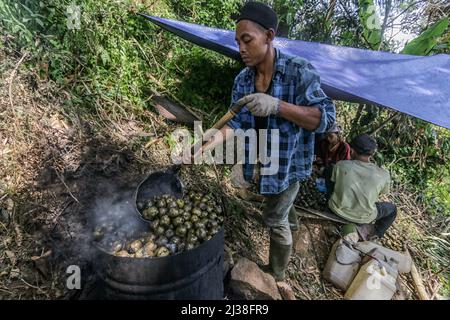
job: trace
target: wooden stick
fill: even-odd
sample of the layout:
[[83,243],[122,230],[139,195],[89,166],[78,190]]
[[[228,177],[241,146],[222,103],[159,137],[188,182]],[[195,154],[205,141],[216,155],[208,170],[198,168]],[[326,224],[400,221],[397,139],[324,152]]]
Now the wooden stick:
[[430,300],[434,300],[434,299],[436,295],[440,289],[442,285],[439,281],[436,281],[436,284],[432,292],[432,294],[430,298]]
[[[422,279],[418,270],[414,263],[413,259],[411,259],[411,273],[414,285],[420,300],[429,300],[429,298],[423,283]],[[406,254],[410,256],[409,250],[406,247]]]
[[237,105],[233,105],[227,113],[220,119],[209,129],[203,134],[199,141],[192,146],[191,151],[193,154],[203,146],[204,142],[206,142],[210,140],[217,131],[215,130],[219,130],[238,113],[239,113],[243,106]]
[[369,134],[369,135],[373,135],[379,131],[381,129],[387,124],[389,123],[396,117],[401,113],[397,112],[396,112],[386,120],[380,124],[377,128],[372,130]]

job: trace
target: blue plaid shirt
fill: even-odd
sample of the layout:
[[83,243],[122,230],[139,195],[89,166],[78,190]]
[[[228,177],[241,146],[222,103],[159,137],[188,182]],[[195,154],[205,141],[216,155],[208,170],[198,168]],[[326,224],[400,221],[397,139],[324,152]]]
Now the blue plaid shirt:
[[[317,128],[313,131],[306,130],[283,118],[276,116],[269,116],[267,123],[267,142],[270,146],[271,134],[270,129],[279,129],[279,168],[278,173],[271,175],[260,175],[260,194],[277,194],[285,190],[291,184],[305,179],[310,176],[313,162],[315,133],[324,133],[334,124],[336,118],[335,107],[332,101],[321,89],[320,78],[315,68],[305,59],[284,54],[276,48],[276,59],[270,95],[294,105],[318,107],[322,112],[320,122]],[[240,72],[235,79],[232,91],[231,105],[244,96],[255,92],[255,69],[247,67]],[[241,112],[227,123],[233,129],[247,130],[255,127],[255,118],[245,106]],[[252,180],[254,169],[254,164],[249,163],[249,142],[247,138],[245,144],[244,178],[248,181]],[[270,147],[267,154],[270,158]],[[270,166],[270,164],[260,166]]]

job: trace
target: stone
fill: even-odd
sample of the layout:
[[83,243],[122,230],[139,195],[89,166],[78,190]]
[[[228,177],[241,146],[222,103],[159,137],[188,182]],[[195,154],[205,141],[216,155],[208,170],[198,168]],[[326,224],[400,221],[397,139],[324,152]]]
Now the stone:
[[283,281],[281,281],[276,283],[280,294],[284,301],[285,300],[297,300],[295,297],[295,295],[290,285],[287,283]]
[[239,258],[231,272],[230,287],[235,295],[242,299],[253,300],[281,300],[281,296],[274,278],[269,274],[263,272],[257,265],[257,264],[245,258]]
[[233,259],[231,250],[227,247],[225,245],[224,252],[224,260],[223,264],[224,278],[233,267],[234,265],[234,261]]

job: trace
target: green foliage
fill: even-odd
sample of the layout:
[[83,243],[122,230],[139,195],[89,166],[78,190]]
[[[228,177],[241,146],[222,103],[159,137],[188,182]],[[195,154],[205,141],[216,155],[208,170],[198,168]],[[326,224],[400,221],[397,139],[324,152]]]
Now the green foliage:
[[429,206],[429,211],[438,214],[450,214],[450,131],[445,129],[439,128],[420,120],[411,119],[407,116],[399,116],[377,133],[376,138],[379,145],[379,152],[375,158],[377,162],[387,167],[392,173],[397,182],[405,183],[420,191],[424,202]]
[[232,16],[238,12],[239,8],[243,1],[239,0],[228,0],[224,1],[220,0],[167,0],[168,4],[179,18],[185,21],[226,29],[234,29],[234,20]]
[[6,1],[0,1],[0,6],[1,26],[9,31],[9,34],[15,36],[15,43],[20,47],[26,46],[32,43],[34,34],[35,32],[44,30],[44,21],[46,17],[38,13],[44,3],[30,0],[20,2],[12,1]]
[[450,173],[447,169],[446,176],[442,178],[442,181],[433,179],[429,179],[425,191],[425,199],[430,211],[436,213],[445,215],[450,217]]
[[[428,28],[416,38],[407,44],[402,51],[403,54],[420,55],[428,55],[431,51],[438,43],[439,39],[444,33],[448,29],[449,23],[449,18],[445,17]],[[447,42],[446,46],[449,48],[450,42]]]
[[300,7],[304,5],[304,0],[275,0],[273,1],[262,1],[272,6],[276,13],[277,12],[279,24],[278,25],[278,36],[286,37],[290,35],[292,27],[295,25],[296,16]]
[[178,55],[177,59],[172,61],[169,66],[169,70],[176,72],[177,68],[184,71],[178,75],[179,84],[177,90],[178,98],[189,105],[203,109],[207,111],[217,110],[221,107],[223,112],[225,106],[229,106],[231,94],[231,89],[235,76],[243,66],[229,59],[220,57],[216,54],[194,46],[188,54]]
[[[81,10],[81,18],[80,29],[67,29],[67,9],[73,2],[69,0],[48,0],[44,4],[34,1],[23,0],[19,1],[5,0],[0,5],[0,11],[8,18],[1,22],[2,32],[15,36],[15,41],[9,45],[33,53],[29,64],[43,79],[47,77],[71,92],[73,99],[67,102],[71,108],[77,107],[75,112],[95,113],[98,108],[113,108],[124,111],[147,108],[149,97],[153,89],[175,95],[191,106],[206,110],[219,110],[223,112],[228,108],[231,83],[240,66],[235,62],[218,54],[201,49],[167,32],[163,32],[151,22],[135,14],[140,12],[227,28],[232,28],[234,22],[229,16],[237,10],[238,1],[161,1],[155,6],[153,1],[131,1],[83,0],[77,2]],[[211,78],[211,74],[220,76]],[[174,11],[181,16],[173,15]],[[15,22],[23,21],[22,25]]]

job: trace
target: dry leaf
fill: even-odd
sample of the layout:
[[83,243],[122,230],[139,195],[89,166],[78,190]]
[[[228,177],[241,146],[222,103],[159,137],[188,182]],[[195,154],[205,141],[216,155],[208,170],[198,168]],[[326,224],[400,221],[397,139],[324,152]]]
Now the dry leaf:
[[10,278],[18,278],[20,275],[20,269],[16,268],[15,268],[11,270],[10,274]]
[[12,265],[15,265],[17,261],[17,259],[15,253],[9,250],[6,250],[5,253],[7,257],[11,260]]

